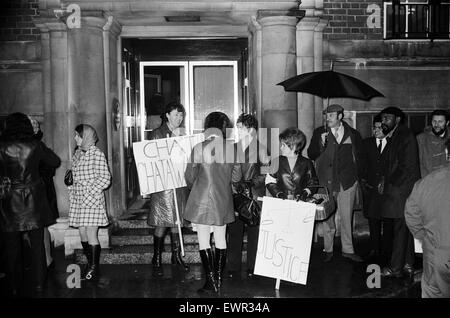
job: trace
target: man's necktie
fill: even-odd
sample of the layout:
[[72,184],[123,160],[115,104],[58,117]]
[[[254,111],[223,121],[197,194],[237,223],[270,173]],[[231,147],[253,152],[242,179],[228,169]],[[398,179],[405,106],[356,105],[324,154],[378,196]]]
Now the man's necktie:
[[379,153],[381,154],[382,152],[382,140],[378,140],[378,144],[377,148]]
[[339,138],[338,129],[336,129],[334,135],[337,142],[339,143],[339,139],[337,138]]

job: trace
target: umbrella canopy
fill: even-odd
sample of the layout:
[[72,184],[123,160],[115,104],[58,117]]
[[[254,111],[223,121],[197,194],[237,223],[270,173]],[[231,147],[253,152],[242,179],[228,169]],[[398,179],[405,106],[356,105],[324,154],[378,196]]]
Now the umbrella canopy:
[[367,101],[374,97],[384,97],[384,95],[372,87],[357,78],[341,73],[331,70],[325,71],[305,73],[291,78],[277,84],[283,86],[286,91],[300,92],[307,93],[324,98],[353,98]]

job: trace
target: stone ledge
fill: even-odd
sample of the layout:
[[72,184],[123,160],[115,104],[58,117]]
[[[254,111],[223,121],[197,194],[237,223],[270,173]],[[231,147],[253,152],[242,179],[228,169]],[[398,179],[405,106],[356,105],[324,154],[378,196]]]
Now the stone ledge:
[[[74,254],[74,249],[82,249],[81,242],[78,228],[69,227],[68,220],[67,216],[64,218],[58,218],[57,223],[49,227],[49,230],[51,234],[55,247],[59,246],[64,244],[65,256],[68,256]],[[104,228],[99,228],[98,237],[99,235],[99,241],[102,248],[109,248],[110,244],[110,227],[106,227]]]

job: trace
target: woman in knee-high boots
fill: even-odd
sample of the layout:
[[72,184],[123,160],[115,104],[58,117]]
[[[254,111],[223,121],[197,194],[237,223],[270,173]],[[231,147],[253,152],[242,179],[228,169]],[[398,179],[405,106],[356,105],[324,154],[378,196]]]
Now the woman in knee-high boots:
[[[192,151],[190,161],[187,166],[185,174],[186,183],[191,190],[186,206],[184,218],[196,225],[198,237],[200,257],[206,276],[206,280],[204,285],[198,292],[217,292],[221,286],[223,271],[226,261],[226,225],[235,220],[232,196],[232,183],[241,180],[240,167],[236,162],[233,141],[226,140],[226,130],[231,127],[231,122],[225,114],[220,112],[212,112],[205,118],[205,141],[196,145]],[[214,233],[215,251],[211,250],[210,241],[211,229]]]
[[[178,226],[176,225],[177,218],[181,221],[187,198],[187,187],[183,187],[173,190],[165,190],[151,194],[148,206],[149,208],[147,220],[147,224],[155,228],[153,238],[154,250],[152,262],[155,276],[163,276],[162,259],[162,253],[164,249],[164,240],[167,230],[170,229],[170,237],[172,252],[171,263],[179,265],[183,270],[188,271],[190,267],[182,260]],[[172,102],[167,105],[165,110],[161,117],[162,119],[162,125],[156,129],[150,132],[149,139],[159,139],[179,136],[183,134],[183,129],[182,124],[184,120],[185,112],[184,106],[177,102]],[[178,211],[180,215],[177,217],[176,212],[177,210],[175,204],[178,204]]]
[[101,248],[98,237],[98,230],[99,226],[105,226],[109,224],[106,208],[104,192],[109,186],[111,182],[111,177],[104,153],[98,148],[95,145],[98,139],[95,129],[91,126],[86,124],[80,124],[75,129],[74,138],[77,146],[72,163],[73,184],[69,188],[69,224],[70,226],[79,228],[80,235],[84,253],[88,261],[87,271],[83,276],[88,281],[94,281],[98,279],[99,275],[99,263]]

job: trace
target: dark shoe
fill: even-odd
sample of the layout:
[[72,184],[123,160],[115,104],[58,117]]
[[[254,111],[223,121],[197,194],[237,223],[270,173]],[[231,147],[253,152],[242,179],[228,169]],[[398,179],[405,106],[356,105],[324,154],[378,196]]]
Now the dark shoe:
[[155,275],[160,277],[163,276],[162,259],[162,253],[164,246],[164,239],[154,235],[153,238],[154,238],[153,242],[154,248],[153,259],[152,257],[153,272]]
[[404,275],[403,274],[401,270],[396,271],[392,270],[393,269],[389,267],[385,267],[381,272],[381,276],[383,277],[390,278],[400,278]]
[[198,291],[199,293],[208,292],[218,292],[217,284],[214,276],[214,266],[215,262],[214,259],[214,255],[211,249],[204,249],[206,250],[201,250],[199,251],[203,267],[205,272],[206,280],[204,286],[200,289]]
[[216,248],[215,251],[215,268],[214,266],[215,274],[215,278],[217,283],[217,287],[220,288],[222,284],[223,276],[223,271],[225,266],[226,260],[226,254],[227,250],[225,249],[220,249]]
[[248,269],[247,272],[247,277],[250,278],[254,277],[254,270],[252,269]]
[[332,261],[333,256],[333,252],[324,252],[323,261],[324,263],[328,263]]
[[89,245],[91,250],[92,258],[91,257],[92,262],[85,276],[85,280],[90,281],[97,281],[99,277],[100,272],[99,271],[99,262],[101,250],[101,246],[99,245]]
[[181,248],[178,234],[176,233],[170,233],[171,243],[172,252],[171,261],[172,264],[180,265],[185,271],[189,271],[189,265],[185,264],[185,263],[182,258],[181,253]]
[[357,254],[351,253],[344,253],[343,251],[342,256],[345,258],[347,258],[355,262],[363,262],[363,259],[359,256]]

